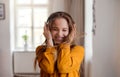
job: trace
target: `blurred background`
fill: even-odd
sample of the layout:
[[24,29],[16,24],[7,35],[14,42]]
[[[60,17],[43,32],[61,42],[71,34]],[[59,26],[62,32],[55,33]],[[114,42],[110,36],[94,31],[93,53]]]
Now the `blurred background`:
[[120,60],[119,62],[120,54],[120,40],[119,42],[120,36],[120,8],[119,10],[120,4],[120,0],[0,0],[0,77],[13,77],[17,74],[28,74],[30,75],[26,77],[37,77],[32,75],[38,75],[39,73],[39,69],[35,72],[33,69],[33,61],[35,56],[34,51],[35,53],[35,48],[43,43],[45,39],[43,35],[43,28],[44,24],[46,21],[48,16],[53,12],[60,11],[64,11],[68,13],[72,16],[76,23],[77,27],[77,31],[79,35],[83,33],[85,33],[85,37],[83,38],[78,38],[78,44],[83,45],[85,48],[84,75],[86,77],[120,77]]

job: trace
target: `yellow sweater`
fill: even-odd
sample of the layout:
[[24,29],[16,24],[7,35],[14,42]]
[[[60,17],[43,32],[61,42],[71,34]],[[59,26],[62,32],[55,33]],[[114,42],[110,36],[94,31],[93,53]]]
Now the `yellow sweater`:
[[71,49],[70,50],[70,45],[68,44],[61,44],[60,47],[59,53],[57,57],[57,61],[55,63],[54,60],[54,52],[56,52],[56,49],[54,47],[46,48],[46,49],[43,53],[42,48],[44,46],[38,46],[36,50],[36,55],[38,55],[38,59],[37,60],[41,71],[40,72],[40,77],[80,77],[80,73],[79,72],[80,66],[84,56],[84,48],[81,46],[76,46]]

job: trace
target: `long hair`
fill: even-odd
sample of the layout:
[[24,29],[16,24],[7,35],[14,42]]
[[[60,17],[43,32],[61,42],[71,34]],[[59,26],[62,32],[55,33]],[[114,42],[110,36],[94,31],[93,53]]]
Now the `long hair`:
[[[74,32],[75,35],[76,33],[76,31],[73,31],[73,26],[75,26],[75,23],[73,19],[69,14],[65,12],[59,12],[61,11],[53,13],[48,17],[48,18],[46,23],[48,24],[50,25],[48,25],[50,29],[51,29],[54,22],[57,18],[63,18],[67,21],[69,29],[69,33],[67,37],[66,36],[66,41],[65,42],[70,40],[72,32]],[[76,43],[75,42],[74,38],[72,43]]]
[[[69,41],[71,37],[72,32],[75,32],[76,35],[76,31],[73,31],[73,27],[75,24],[74,20],[73,19],[68,13],[59,11],[60,12],[55,12],[51,14],[48,18],[46,23],[48,24],[50,25],[48,25],[51,30],[51,28],[54,22],[57,18],[63,18],[67,21],[69,29],[69,33],[67,37],[66,38],[67,40],[65,41]],[[37,57],[38,56],[40,55],[38,53],[37,55],[34,62],[34,67],[36,70]],[[73,39],[72,44],[73,45],[75,45],[75,39]],[[42,44],[46,44],[47,39],[46,41],[45,39],[45,42]],[[75,38],[75,37],[74,36],[74,38]]]

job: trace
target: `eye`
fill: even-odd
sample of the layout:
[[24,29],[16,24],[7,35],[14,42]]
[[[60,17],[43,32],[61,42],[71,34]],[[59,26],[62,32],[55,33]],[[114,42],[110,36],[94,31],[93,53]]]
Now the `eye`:
[[56,28],[52,28],[53,31],[58,31],[58,29]]
[[68,29],[63,29],[64,32],[68,31],[66,30]]

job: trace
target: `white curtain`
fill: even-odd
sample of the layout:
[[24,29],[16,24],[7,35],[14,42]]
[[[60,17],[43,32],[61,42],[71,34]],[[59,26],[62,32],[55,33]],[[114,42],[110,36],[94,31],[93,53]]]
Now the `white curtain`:
[[[81,36],[84,32],[84,2],[83,1],[85,0],[65,0],[65,5],[67,12],[71,14],[71,15],[75,21],[77,28],[78,38],[77,36],[78,40],[78,42],[77,40],[78,44],[79,44],[83,45],[84,43],[84,38],[81,37]],[[80,36],[79,37],[79,35],[80,35]]]
[[[50,14],[57,11],[65,11],[66,9],[65,9],[65,2],[64,2],[65,0],[50,0],[50,7],[49,8],[50,8],[50,11],[49,12]],[[68,1],[66,0],[66,1]]]

